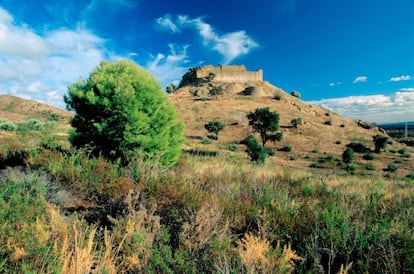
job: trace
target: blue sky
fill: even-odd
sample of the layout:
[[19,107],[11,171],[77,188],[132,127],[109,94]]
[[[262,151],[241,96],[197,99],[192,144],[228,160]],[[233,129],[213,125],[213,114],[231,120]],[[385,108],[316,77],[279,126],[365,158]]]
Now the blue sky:
[[164,86],[172,82],[177,82],[189,67],[211,64],[244,64],[249,70],[264,69],[264,79],[288,92],[295,90],[300,92],[303,100],[329,108],[348,118],[365,120],[379,123],[410,120],[414,119],[414,0],[318,0],[289,0],[223,1],[213,0],[201,2],[182,0],[169,1],[153,0],[48,0],[38,1],[16,0],[0,0],[0,93],[9,94],[39,101],[64,108],[63,97],[69,84],[87,75],[102,60],[114,60],[128,58],[154,73]]

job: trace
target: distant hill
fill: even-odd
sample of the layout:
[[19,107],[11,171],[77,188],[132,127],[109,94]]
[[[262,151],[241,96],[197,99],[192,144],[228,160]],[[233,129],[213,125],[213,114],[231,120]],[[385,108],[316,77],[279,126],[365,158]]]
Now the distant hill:
[[[179,113],[186,123],[186,134],[189,141],[187,149],[206,149],[216,151],[231,144],[237,144],[252,132],[248,125],[247,114],[257,108],[268,107],[273,111],[277,111],[280,116],[280,129],[283,133],[283,141],[274,143],[266,142],[266,147],[281,151],[285,145],[291,145],[293,149],[290,153],[278,152],[276,156],[270,158],[276,164],[296,166],[309,166],[309,160],[314,160],[319,155],[333,155],[339,160],[347,144],[355,141],[360,142],[370,149],[374,150],[373,136],[377,134],[388,135],[385,131],[372,124],[347,119],[327,109],[310,104],[265,81],[245,81],[233,73],[231,78],[221,75],[219,79],[227,79],[223,81],[214,79],[214,74],[207,71],[211,66],[204,68],[191,69],[184,75],[183,80],[176,91],[169,96],[177,108]],[[209,145],[203,144],[202,139],[209,135],[203,125],[216,118],[226,124],[225,129],[220,132],[218,140]],[[391,157],[385,160],[375,161],[378,169],[383,169],[392,161]],[[293,127],[291,121],[300,117],[303,123],[297,128]],[[221,95],[211,96],[210,90],[219,90]],[[395,147],[404,145],[394,142]],[[409,169],[414,167],[411,162]],[[366,161],[359,155],[361,161]]]
[[38,119],[42,121],[53,120],[58,120],[67,121],[74,115],[70,112],[66,111],[44,104],[32,100],[28,100],[13,96],[9,95],[0,95],[0,118],[4,118],[13,121],[22,121],[26,120],[30,118]]

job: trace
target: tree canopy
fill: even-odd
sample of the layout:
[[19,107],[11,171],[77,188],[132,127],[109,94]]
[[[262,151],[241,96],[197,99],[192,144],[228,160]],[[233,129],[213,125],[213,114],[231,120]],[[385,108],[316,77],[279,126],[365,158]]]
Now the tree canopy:
[[157,159],[162,166],[169,167],[177,161],[181,151],[181,147],[185,140],[183,122],[177,119],[175,109],[168,99],[155,77],[131,61],[123,60],[113,63],[104,61],[91,72],[87,80],[79,80],[68,87],[68,93],[64,98],[67,108],[76,112],[71,122],[75,130],[72,134],[70,140],[75,147],[91,146],[92,153],[96,155],[100,154],[111,160],[121,160],[125,165],[138,153],[146,159]]
[[276,132],[279,127],[279,113],[270,111],[268,107],[265,108],[257,108],[254,112],[250,112],[247,116],[249,122],[249,126],[251,126],[254,130],[260,134],[262,141],[263,147],[268,140],[278,140]]

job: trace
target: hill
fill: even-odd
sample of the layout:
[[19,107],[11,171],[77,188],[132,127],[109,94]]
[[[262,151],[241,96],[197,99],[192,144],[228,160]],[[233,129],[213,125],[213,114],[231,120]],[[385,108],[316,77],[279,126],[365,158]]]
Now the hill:
[[32,100],[28,100],[13,96],[9,95],[0,95],[0,117],[14,122],[19,121],[23,121],[29,119],[38,119],[42,121],[53,120],[60,120],[65,121],[71,118],[73,114],[69,112],[44,104]]
[[[286,145],[290,145],[294,149],[290,152],[278,152],[276,156],[268,159],[276,164],[306,168],[314,162],[330,155],[340,160],[346,145],[352,142],[359,142],[369,149],[374,150],[373,136],[378,134],[387,135],[384,130],[362,121],[355,121],[344,118],[329,110],[307,103],[275,86],[265,81],[259,80],[245,80],[243,76],[229,77],[223,77],[224,70],[219,71],[220,75],[219,80],[214,78],[220,68],[206,67],[190,69],[175,92],[169,95],[186,123],[189,142],[189,150],[211,150],[216,151],[231,144],[238,144],[252,131],[249,127],[246,115],[257,108],[268,107],[273,111],[277,111],[280,116],[280,129],[283,133],[283,141],[274,143],[268,142],[265,146],[280,151]],[[219,139],[210,145],[203,145],[201,140],[209,134],[204,127],[207,122],[218,119],[227,125],[220,133]],[[388,165],[396,159],[393,153],[380,155],[377,160],[368,162],[362,158],[363,154],[357,155],[357,160],[363,164],[372,165],[379,170],[386,170]],[[401,172],[406,173],[413,169],[413,161],[404,161]],[[388,148],[394,152],[405,146],[396,142]],[[291,121],[299,117],[303,122],[297,128],[293,127]],[[210,90],[220,90],[221,95],[211,97]],[[207,73],[208,69],[213,69],[212,73]],[[242,151],[243,146],[239,146]]]

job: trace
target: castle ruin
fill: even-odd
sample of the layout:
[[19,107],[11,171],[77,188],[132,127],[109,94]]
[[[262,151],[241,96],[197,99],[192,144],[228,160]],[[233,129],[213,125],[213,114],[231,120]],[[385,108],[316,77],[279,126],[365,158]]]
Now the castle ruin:
[[190,68],[186,74],[184,75],[180,85],[181,86],[191,83],[197,83],[209,81],[222,82],[238,82],[242,83],[251,82],[259,82],[263,81],[263,70],[259,69],[255,71],[247,71],[245,65],[219,65],[216,67],[210,65],[200,67]]

